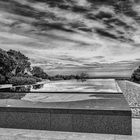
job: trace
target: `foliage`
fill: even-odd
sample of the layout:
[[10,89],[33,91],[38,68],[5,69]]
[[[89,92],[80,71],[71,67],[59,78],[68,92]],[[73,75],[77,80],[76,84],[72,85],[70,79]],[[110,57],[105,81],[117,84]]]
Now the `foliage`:
[[48,75],[46,74],[42,68],[36,66],[34,67],[33,68],[31,72],[33,76],[44,79],[48,79]]
[[6,73],[12,72],[16,66],[17,64],[15,60],[7,54],[7,52],[1,49],[0,50],[0,72],[2,75],[6,75]]
[[19,73],[15,76],[20,77],[32,78],[36,80],[36,82],[41,82],[42,80],[42,78],[39,78],[32,75],[26,74],[28,73],[22,74],[23,73]]
[[88,79],[89,76],[87,76],[89,75],[83,72],[82,73],[78,75],[79,74],[75,75],[61,75],[49,76],[48,79],[51,80],[69,80],[73,79],[85,81],[87,79]]
[[58,75],[60,74],[53,76],[49,76],[42,68],[35,66],[34,68],[33,66],[31,71],[31,65],[29,58],[23,54],[19,51],[12,50],[6,51],[0,49],[0,84],[3,83],[7,83],[15,85],[22,85],[35,84],[36,82],[40,82],[44,79],[55,80],[68,80],[75,79],[84,81],[85,80],[89,77],[88,76],[86,73],[82,72],[81,74],[77,75]]
[[14,87],[10,89],[10,92],[30,92],[31,90],[31,85],[28,85],[24,86]]
[[8,52],[7,50],[7,54],[14,59],[17,63],[17,65],[15,69],[15,74],[20,73],[24,73],[26,69],[27,70],[30,71],[31,67],[30,68],[31,63],[29,62],[29,58],[25,56],[25,55],[18,51],[13,50],[9,50]]
[[82,80],[85,80],[89,77],[87,73],[82,72],[79,76],[78,78]]
[[5,82],[5,77],[4,76],[0,74],[0,84],[4,84]]
[[27,73],[31,70],[31,63],[29,62],[29,58],[25,56],[25,55],[18,51],[12,50],[7,51],[0,49],[0,80],[0,84],[3,83],[9,83],[14,85],[18,85],[33,84],[37,82],[43,81],[41,80],[43,79],[36,77],[35,77],[32,75]]
[[14,76],[16,76],[11,72],[7,73],[6,73],[5,77],[8,79],[9,79]]
[[40,78],[34,76],[33,78],[37,81],[35,82],[40,82],[44,79]]
[[14,86],[19,85],[24,85],[35,84],[36,83],[36,79],[32,78],[20,77],[13,77],[9,79],[8,78],[8,83],[14,85]]
[[140,66],[135,70],[134,71],[132,75],[130,80],[137,83],[140,83]]

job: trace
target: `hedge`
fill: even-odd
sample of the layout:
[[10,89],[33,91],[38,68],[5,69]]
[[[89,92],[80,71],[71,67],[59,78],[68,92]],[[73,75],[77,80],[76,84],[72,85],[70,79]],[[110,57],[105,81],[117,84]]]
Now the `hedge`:
[[12,86],[21,85],[26,85],[35,84],[37,82],[36,79],[32,78],[22,77],[13,77],[9,79],[8,78],[8,83],[14,85]]

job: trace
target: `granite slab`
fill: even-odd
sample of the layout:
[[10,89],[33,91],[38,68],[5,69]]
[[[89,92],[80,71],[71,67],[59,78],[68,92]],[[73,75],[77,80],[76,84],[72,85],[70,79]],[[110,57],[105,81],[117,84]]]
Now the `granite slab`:
[[81,94],[65,94],[63,99],[56,101],[57,97],[63,97],[64,94],[60,94],[54,95],[56,94],[47,93],[48,100],[44,101],[28,100],[23,99],[23,97],[20,99],[0,99],[0,127],[31,129],[37,129],[61,131],[67,131],[97,133],[118,134],[131,135],[132,133],[131,111],[123,95],[121,94],[85,94],[87,95]]

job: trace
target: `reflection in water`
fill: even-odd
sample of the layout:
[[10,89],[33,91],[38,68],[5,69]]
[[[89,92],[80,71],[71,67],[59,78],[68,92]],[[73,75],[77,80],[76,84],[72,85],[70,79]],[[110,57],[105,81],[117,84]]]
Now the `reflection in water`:
[[33,90],[31,89],[37,90],[43,88],[43,85],[45,84],[37,84],[35,85],[28,85],[22,86],[18,86],[11,88],[11,92],[30,92]]
[[84,92],[120,92],[116,86],[115,80],[111,79],[90,79],[83,82],[83,81],[70,80],[66,81],[61,80],[61,81],[48,81],[43,83],[39,83],[34,85],[14,86],[15,87],[5,89],[1,89],[0,91],[7,92],[22,92],[26,93],[33,92],[49,92],[54,91],[52,92],[63,91],[77,92],[75,91]]
[[36,84],[38,85],[34,85],[33,84],[32,89],[36,89],[34,90],[39,89],[43,88],[44,84]]
[[36,85],[28,85],[18,86],[14,86],[11,88],[6,88],[0,89],[0,92],[27,92],[25,93],[30,92],[33,90],[31,89],[37,90],[43,88],[43,84],[38,84]]
[[15,92],[6,93],[2,92],[1,94],[0,92],[0,99],[20,99],[24,97],[27,93],[13,93]]
[[11,88],[11,92],[30,92],[31,90],[31,85],[25,85],[27,86],[23,86],[15,87]]
[[[86,81],[87,82],[71,80],[67,81],[53,81],[33,85],[15,86],[11,88],[3,89],[3,92],[0,92],[0,99],[18,99],[31,101],[44,102],[51,102],[55,100],[56,102],[64,100],[65,101],[79,100],[81,95],[77,95],[63,94],[61,98],[61,95],[57,93],[56,95],[52,94],[51,95],[46,93],[45,94],[42,92],[61,91],[69,91],[73,92],[77,91],[86,92],[119,92],[117,88],[116,87],[115,81],[112,79],[90,79]],[[87,95],[84,96],[84,99],[90,98],[92,97],[87,97]],[[92,98],[94,98],[93,96]],[[30,93],[31,92],[33,93]]]
[[[19,99],[23,98],[26,94],[28,92],[30,92],[31,88],[31,86],[27,85],[29,86],[15,87],[5,89],[1,89],[0,91],[1,91],[0,95],[0,99]],[[21,93],[18,93],[19,92]]]
[[29,91],[30,93],[32,89],[37,90],[37,89],[41,89],[43,86],[43,84],[39,84],[35,85],[31,85],[19,86],[15,86],[11,88],[8,88],[0,89],[0,99],[20,99],[24,97]]
[[60,103],[65,102],[81,101],[82,101],[94,99],[95,100],[102,100],[106,98],[106,99],[110,99],[109,95],[108,97],[102,95],[98,96],[94,94],[92,97],[91,94],[68,94],[56,93],[50,94],[52,93],[38,93],[40,94],[36,93],[28,93],[27,95],[26,93],[26,97],[25,95],[21,100],[34,102],[47,103],[62,102]]
[[[37,85],[33,85],[19,86],[10,88],[2,89],[0,91],[1,91],[0,95],[0,99],[20,99],[24,97],[27,93],[31,91],[31,89],[39,89],[43,87],[43,84],[39,84]],[[21,93],[18,93],[19,92]]]

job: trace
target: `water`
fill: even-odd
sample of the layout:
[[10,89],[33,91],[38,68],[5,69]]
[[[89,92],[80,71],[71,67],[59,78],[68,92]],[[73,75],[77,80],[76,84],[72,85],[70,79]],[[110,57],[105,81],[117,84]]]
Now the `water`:
[[111,79],[89,79],[85,81],[70,80],[64,81],[66,80],[56,81],[49,81],[44,84],[40,85],[39,87],[39,84],[37,88],[37,86],[33,86],[31,89],[32,92],[47,92],[51,91],[56,92],[56,91],[60,92],[58,91],[76,92],[119,92],[119,90],[116,85],[115,80]]
[[51,81],[44,81],[44,82],[32,85],[28,85],[14,86],[10,88],[4,88],[0,90],[0,91],[5,92],[27,92],[25,93],[32,92],[65,92],[121,92],[117,84],[114,79],[89,79],[84,81],[78,80],[69,80]]
[[15,99],[18,100],[41,103],[54,102],[62,102],[79,101],[92,99],[99,100],[105,99],[104,98],[102,94],[107,93],[116,93],[121,92],[116,83],[114,79],[89,79],[85,81],[78,80],[80,81],[75,80],[71,80],[51,81],[46,81],[43,83],[38,84],[34,85],[16,86],[12,88],[8,89],[11,90],[9,93],[3,93],[3,91],[0,95],[0,99],[7,100],[8,103],[9,101],[9,99],[15,101]]

